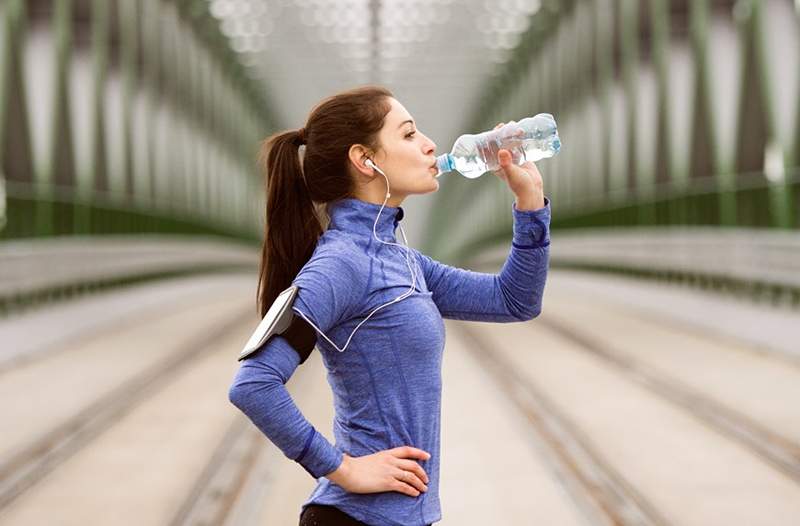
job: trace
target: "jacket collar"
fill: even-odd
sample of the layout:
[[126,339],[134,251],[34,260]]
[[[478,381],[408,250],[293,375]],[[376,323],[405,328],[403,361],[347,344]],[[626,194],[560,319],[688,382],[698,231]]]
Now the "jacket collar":
[[328,212],[330,219],[329,228],[372,237],[376,218],[380,214],[375,231],[380,239],[395,240],[395,231],[404,214],[403,207],[384,206],[372,203],[353,198],[344,198],[333,202],[328,205]]

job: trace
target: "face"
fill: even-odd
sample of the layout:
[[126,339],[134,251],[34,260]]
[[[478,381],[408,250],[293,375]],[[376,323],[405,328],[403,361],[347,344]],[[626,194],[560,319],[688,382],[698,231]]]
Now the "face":
[[[402,200],[406,195],[430,193],[438,190],[439,182],[435,176],[437,172],[434,166],[436,161],[435,152],[436,144],[416,128],[416,123],[404,106],[394,98],[390,98],[391,110],[386,116],[384,125],[378,135],[382,147],[370,158],[385,173],[389,180],[392,201]],[[372,176],[373,183],[378,183],[381,203],[386,185],[384,176],[368,167],[361,172]]]

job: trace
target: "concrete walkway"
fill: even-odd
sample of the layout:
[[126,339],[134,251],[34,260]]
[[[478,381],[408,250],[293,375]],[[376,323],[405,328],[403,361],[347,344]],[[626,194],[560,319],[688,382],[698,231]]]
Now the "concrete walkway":
[[[800,366],[776,335],[795,331],[796,314],[728,302],[715,310],[711,298],[696,298],[679,290],[660,290],[646,283],[554,272],[547,286],[543,315],[527,323],[496,324],[446,320],[447,338],[443,367],[441,490],[443,525],[554,524],[799,525],[800,521]],[[290,526],[297,523],[301,506],[316,482],[275,447],[227,401],[226,390],[238,365],[234,357],[254,326],[250,278],[231,277],[193,286],[188,280],[167,285],[169,301],[153,290],[127,291],[127,299],[140,298],[146,309],[119,308],[133,323],[120,325],[106,311],[116,303],[107,295],[75,302],[73,314],[65,306],[16,318],[19,326],[36,327],[46,322],[65,339],[31,336],[32,346],[1,369],[0,504],[0,524],[88,524],[100,519],[109,524],[204,524]],[[303,413],[324,434],[332,439],[333,401],[319,354],[315,352],[286,385]],[[772,335],[758,343],[727,321],[728,315],[769,321]],[[83,319],[75,313],[96,317],[96,323],[57,328],[60,322]],[[22,334],[6,324],[6,335]]]

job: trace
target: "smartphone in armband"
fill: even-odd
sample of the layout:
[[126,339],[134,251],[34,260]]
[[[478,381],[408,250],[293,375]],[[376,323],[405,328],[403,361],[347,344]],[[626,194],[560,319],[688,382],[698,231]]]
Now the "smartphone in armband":
[[294,319],[294,314],[291,308],[298,291],[299,287],[293,285],[288,288],[279,294],[245,345],[238,358],[239,362],[240,361],[261,348],[273,335],[281,334],[288,329]]

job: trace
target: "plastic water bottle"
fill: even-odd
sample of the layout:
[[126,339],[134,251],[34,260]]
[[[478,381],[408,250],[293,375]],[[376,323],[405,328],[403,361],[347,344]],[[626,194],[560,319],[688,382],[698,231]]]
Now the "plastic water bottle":
[[547,113],[541,113],[518,122],[510,121],[500,128],[475,135],[468,134],[462,135],[457,139],[450,153],[443,154],[437,157],[437,177],[454,170],[471,179],[479,177],[487,172],[499,169],[498,152],[501,148],[511,152],[513,163],[520,165],[527,161],[535,161],[556,155],[560,149],[560,142],[554,117]]

